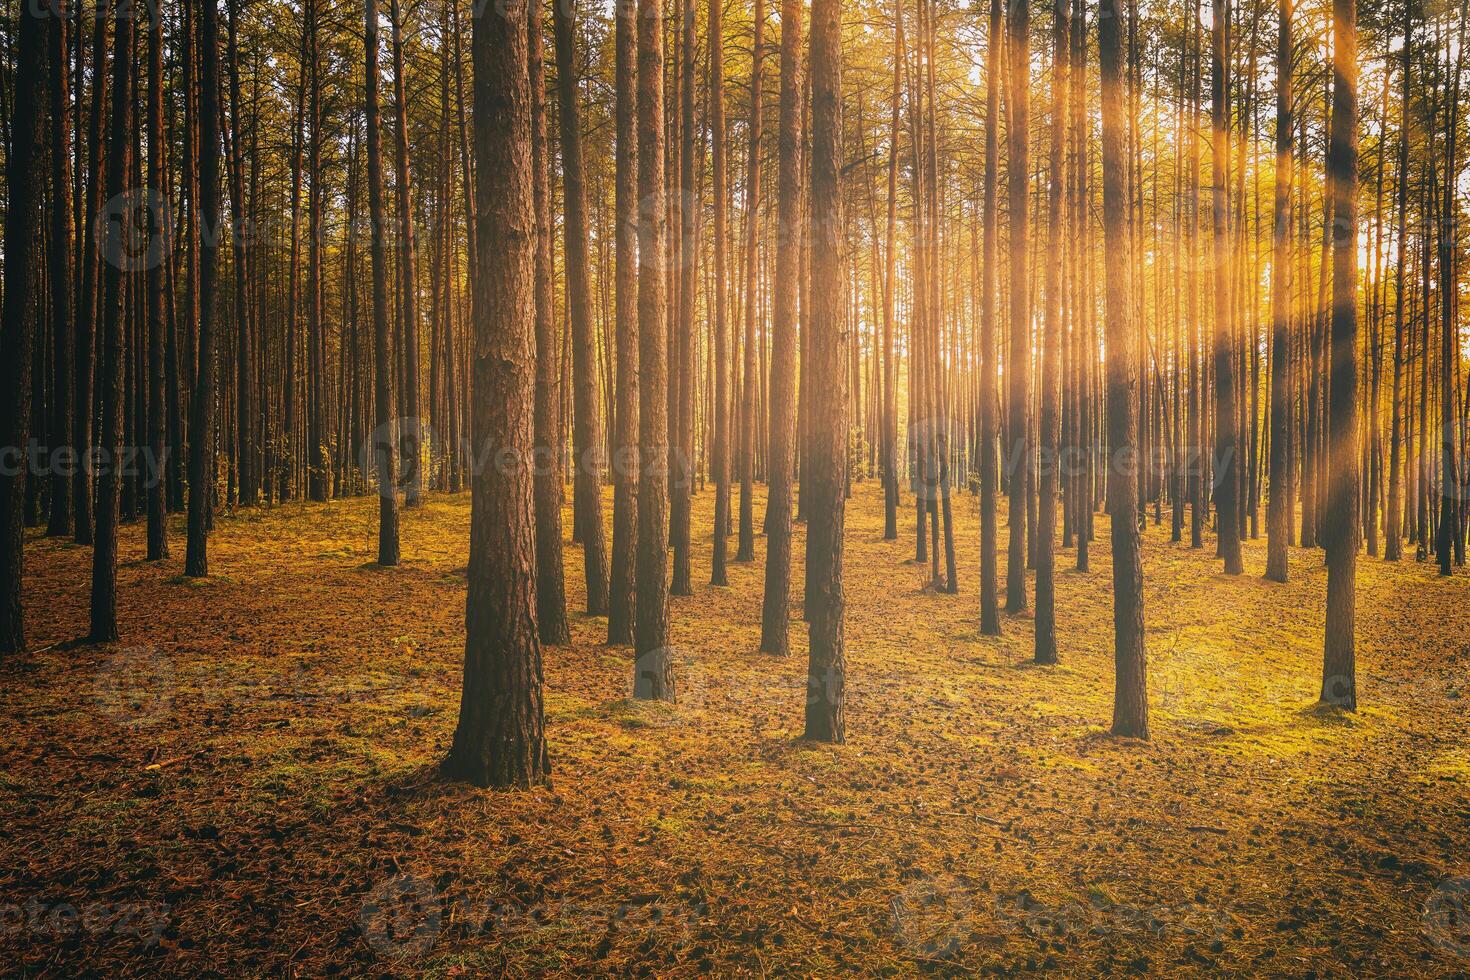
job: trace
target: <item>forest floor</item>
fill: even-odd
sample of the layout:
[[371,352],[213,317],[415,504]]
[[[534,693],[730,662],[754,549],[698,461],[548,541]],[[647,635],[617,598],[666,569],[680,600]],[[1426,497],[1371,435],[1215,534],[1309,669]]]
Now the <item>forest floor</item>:
[[[912,559],[912,510],[901,511],[900,540],[882,541],[881,491],[873,481],[857,485],[846,527],[848,745],[801,743],[806,638],[796,606],[788,660],[757,653],[762,564],[731,565],[729,589],[707,586],[712,487],[695,497],[695,596],[673,600],[678,706],[630,702],[630,651],[604,646],[605,621],[574,614],[572,646],[545,650],[547,723],[554,787],[527,793],[486,792],[437,780],[459,703],[470,497],[437,495],[404,519],[402,567],[374,566],[375,498],[222,515],[211,543],[212,578],[181,579],[182,537],[170,562],[143,564],[143,527],[123,528],[119,579],[122,643],[105,649],[68,642],[85,630],[91,550],[38,538],[28,541],[26,599],[33,654],[0,666],[0,953],[6,970],[30,974],[529,974],[603,971],[663,975],[1033,972],[1103,973],[1442,974],[1470,970],[1470,690],[1470,577],[1440,580],[1426,564],[1359,560],[1357,716],[1316,712],[1325,581],[1320,552],[1293,551],[1290,585],[1263,582],[1264,541],[1246,543],[1246,576],[1226,578],[1212,553],[1168,542],[1168,527],[1148,527],[1144,554],[1153,742],[1109,737],[1112,689],[1110,570],[1104,517],[1086,575],[1058,558],[1060,667],[1031,666],[1031,620],[1007,616],[1001,640],[977,635],[978,509],[970,495],[956,499],[961,593],[936,595]],[[582,607],[581,550],[566,549],[569,606]]]

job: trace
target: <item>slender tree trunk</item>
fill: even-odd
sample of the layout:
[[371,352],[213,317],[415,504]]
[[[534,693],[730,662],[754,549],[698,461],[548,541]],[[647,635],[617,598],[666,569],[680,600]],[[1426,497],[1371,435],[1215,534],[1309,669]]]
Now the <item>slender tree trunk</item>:
[[[550,775],[542,702],[543,672],[535,618],[534,521],[530,472],[534,445],[531,421],[535,364],[533,279],[536,235],[533,202],[527,13],[518,5],[477,7],[473,19],[475,192],[477,199],[478,266],[473,281],[473,404],[477,452],[511,453],[521,465],[474,468],[464,676],[459,720],[452,747],[443,764],[444,775],[480,786],[526,787],[548,783]],[[379,322],[386,320],[386,296],[379,306]]]
[[[844,247],[840,172],[842,165],[842,61],[841,30],[842,0],[814,0],[812,14],[810,61],[812,97],[810,145],[812,224],[812,306],[809,327],[812,377],[823,381],[810,387],[808,406],[811,414],[802,473],[808,488],[807,564],[809,571],[809,650],[804,739],[839,744],[845,741],[845,601],[842,578],[847,452],[847,346],[849,342],[844,283]],[[800,9],[794,0],[787,0],[787,6]],[[783,13],[783,35],[788,15]]]
[[[102,254],[108,257],[103,268],[102,336],[99,348],[98,393],[102,407],[98,444],[101,465],[98,472],[89,639],[93,643],[108,643],[118,640],[116,608],[117,539],[122,468],[120,464],[124,403],[123,381],[127,306],[124,273],[131,242],[122,236],[130,234],[123,221],[109,221],[102,244]],[[123,202],[131,171],[131,151],[133,143],[133,38],[135,18],[114,8],[114,52],[109,125],[110,154],[107,163],[105,192],[108,202]],[[32,124],[25,119],[27,133]]]
[[1030,33],[1029,0],[1014,0],[1009,4],[1007,66],[1009,124],[1007,133],[1008,143],[1010,298],[1010,332],[1006,371],[1009,394],[1007,443],[1003,457],[1009,488],[1009,539],[1005,611],[1013,614],[1026,608],[1026,515],[1031,458],[1029,415],[1029,369],[1031,358],[1031,296],[1029,276],[1029,107]]
[[219,240],[222,233],[219,178],[220,153],[217,7],[212,2],[201,5],[199,54],[200,72],[198,171],[199,203],[195,233],[199,246],[199,320],[197,350],[198,366],[191,407],[188,515],[185,574],[194,578],[208,575],[207,542],[212,519],[215,469],[215,410],[217,370],[214,329],[216,314]]
[[711,570],[711,585],[728,585],[727,550],[730,487],[729,483],[730,433],[729,410],[729,334],[727,320],[728,177],[726,171],[726,128],[724,99],[723,0],[710,0],[708,11],[708,35],[710,39],[709,99],[712,158],[714,262],[713,342],[714,382],[713,402],[714,430],[711,451],[711,469],[715,486]]
[[609,644],[632,644],[634,638],[635,578],[639,476],[639,431],[638,186],[638,153],[636,123],[637,20],[634,2],[615,4],[616,120],[615,176],[616,248],[616,450],[613,465],[615,484],[608,626]]
[[1288,430],[1291,406],[1294,396],[1289,358],[1291,321],[1292,275],[1291,197],[1294,166],[1292,132],[1294,126],[1292,94],[1293,47],[1292,30],[1293,0],[1279,0],[1279,30],[1277,52],[1277,106],[1275,192],[1273,211],[1271,396],[1270,419],[1270,496],[1268,502],[1268,552],[1265,578],[1282,583],[1288,580],[1288,508],[1292,507],[1287,471],[1290,466]]
[[1228,212],[1227,158],[1230,136],[1226,70],[1226,34],[1231,15],[1230,0],[1214,0],[1212,34],[1212,163],[1214,323],[1213,352],[1215,383],[1214,493],[1219,548],[1226,574],[1240,574],[1243,570],[1239,533],[1238,480],[1238,457],[1234,333],[1230,295],[1231,246]]
[[1061,456],[1059,436],[1060,392],[1059,362],[1063,331],[1061,306],[1063,237],[1063,203],[1065,196],[1065,163],[1066,117],[1061,108],[1068,104],[1070,27],[1068,0],[1054,0],[1053,136],[1051,149],[1041,389],[1040,432],[1041,454],[1037,535],[1035,662],[1045,664],[1057,663],[1055,592],[1055,561],[1058,476]]
[[[777,239],[774,283],[773,332],[769,385],[770,397],[767,473],[768,493],[766,518],[767,544],[761,642],[761,650],[780,657],[789,653],[788,633],[792,521],[792,502],[797,328],[802,240],[800,177],[802,5],[799,0],[783,0],[781,12],[780,111],[778,151],[777,218],[782,226]],[[831,285],[838,297],[846,294],[840,278]],[[843,379],[846,375],[845,362],[835,368]],[[832,384],[838,379],[825,376]]]
[[564,246],[566,250],[566,290],[572,328],[572,393],[575,406],[572,429],[573,479],[572,503],[580,515],[575,524],[582,529],[582,566],[587,574],[587,609],[589,616],[607,616],[607,541],[603,526],[603,459],[601,433],[603,427],[597,402],[597,342],[592,334],[592,292],[588,261],[587,194],[582,156],[582,114],[576,91],[576,41],[571,0],[550,4],[556,35],[557,92],[560,98],[559,120],[562,125],[562,173]]
[[[367,175],[371,229],[372,296],[375,342],[375,430],[373,436],[380,503],[379,514],[378,563],[383,566],[396,566],[400,559],[399,520],[396,468],[397,430],[393,415],[393,380],[388,303],[387,239],[389,234],[383,185],[378,87],[378,13],[376,0],[366,0],[364,38],[366,61],[366,125]],[[494,47],[490,50],[512,54],[515,42],[495,35],[507,48]],[[487,54],[478,48],[481,32],[490,33],[476,17],[476,54]],[[497,17],[486,18],[499,27]],[[512,179],[502,171],[501,179]],[[319,463],[314,454],[313,467]]]
[[401,398],[404,506],[410,508],[420,506],[423,487],[421,435],[424,427],[420,414],[420,376],[418,330],[417,271],[408,134],[401,17],[398,0],[389,0],[391,51],[394,73],[396,177],[395,186],[399,220],[400,280],[401,286],[400,309],[403,369],[403,389]]
[[145,472],[147,495],[147,558],[151,561],[167,559],[169,553],[165,523],[166,507],[165,432],[164,305],[167,228],[163,225],[167,203],[163,195],[167,138],[164,122],[163,33],[161,8],[153,7],[150,12],[149,33],[149,186],[153,189],[148,197],[150,208],[156,207],[149,232],[157,238],[150,243],[147,273],[148,309],[148,441],[151,462]]
[[562,445],[558,413],[561,403],[560,363],[555,310],[548,152],[544,102],[543,33],[542,8],[538,3],[527,3],[528,33],[533,201],[536,234],[534,289],[536,360],[534,395],[534,428],[538,459],[534,477],[535,546],[537,573],[537,620],[542,645],[560,645],[570,642],[564,583],[562,510],[563,506]]
[[1356,0],[1333,0],[1333,91],[1328,166],[1333,205],[1331,360],[1329,395],[1328,458],[1332,461],[1323,532],[1328,568],[1327,603],[1321,700],[1325,703],[1353,712],[1357,706],[1355,679],[1355,589],[1359,524],[1358,499],[1357,322],[1358,249],[1357,192],[1358,171],[1357,120],[1357,82],[1358,78]]
[[751,116],[749,126],[749,153],[746,178],[747,215],[745,312],[743,351],[741,429],[739,459],[741,481],[736,562],[746,562],[754,560],[753,489],[756,449],[757,409],[757,321],[761,305],[757,300],[760,263],[759,241],[761,176],[762,96],[764,48],[765,0],[754,0],[753,53],[751,80]]
[[[52,361],[51,392],[51,448],[54,461],[75,453],[73,438],[73,319],[72,213],[71,124],[68,61],[68,27],[73,16],[65,0],[57,0],[48,30],[49,64],[51,199],[48,282],[51,303]],[[72,534],[73,499],[71,470],[65,465],[53,465],[50,480],[47,537],[60,537]]]
[[1407,235],[1410,77],[1413,19],[1412,6],[1406,4],[1404,11],[1401,80],[1401,104],[1396,181],[1397,226],[1394,241],[1398,256],[1395,266],[1395,292],[1393,372],[1388,498],[1386,518],[1385,561],[1401,561],[1404,534],[1402,504],[1402,455],[1404,434],[1403,413],[1403,380],[1405,364],[1405,269],[1408,264]]

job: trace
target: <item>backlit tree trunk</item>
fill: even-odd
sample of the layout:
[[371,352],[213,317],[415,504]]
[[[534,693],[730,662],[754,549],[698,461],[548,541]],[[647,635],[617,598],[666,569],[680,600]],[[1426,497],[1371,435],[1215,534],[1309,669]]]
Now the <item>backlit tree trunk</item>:
[[481,465],[474,468],[464,673],[460,712],[452,748],[443,764],[444,775],[480,786],[525,787],[548,783],[550,771],[542,704],[543,672],[535,618],[535,562],[531,467],[533,456],[532,408],[535,359],[533,276],[536,235],[533,202],[527,10],[517,3],[476,7],[472,37],[477,261],[473,292],[473,426],[477,455],[492,453],[511,460],[510,465]]

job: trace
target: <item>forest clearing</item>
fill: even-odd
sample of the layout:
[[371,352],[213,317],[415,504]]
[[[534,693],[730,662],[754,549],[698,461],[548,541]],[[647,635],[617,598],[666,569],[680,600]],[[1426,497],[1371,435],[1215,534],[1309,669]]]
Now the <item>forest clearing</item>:
[[[572,642],[545,659],[551,786],[526,794],[489,794],[437,780],[434,771],[452,736],[460,666],[469,501],[437,494],[404,521],[405,563],[393,570],[372,565],[370,500],[288,505],[220,521],[213,539],[222,573],[194,583],[145,562],[142,527],[123,534],[119,583],[127,644],[66,649],[86,609],[68,583],[85,563],[85,550],[41,540],[27,596],[41,654],[6,673],[3,809],[12,816],[0,854],[0,894],[33,894],[49,909],[82,893],[96,901],[149,903],[126,928],[7,934],[8,959],[32,973],[189,973],[230,962],[242,973],[659,973],[1032,972],[1454,973],[1470,963],[1464,904],[1470,893],[1470,737],[1464,707],[1470,611],[1464,578],[1441,580],[1425,565],[1364,565],[1359,685],[1372,701],[1353,718],[1315,712],[1324,576],[1319,557],[1293,548],[1291,583],[1227,577],[1155,526],[1144,535],[1153,742],[1110,739],[1109,573],[1059,576],[1060,665],[1032,666],[1028,617],[1006,617],[1003,638],[978,637],[971,593],[936,595],[902,543],[882,541],[881,488],[857,485],[848,519],[850,743],[837,748],[801,742],[802,656],[776,660],[757,651],[760,563],[731,565],[731,584],[674,600],[672,640],[682,684],[677,705],[630,700],[630,650],[605,646],[596,619],[572,616]],[[975,500],[960,498],[961,560],[978,562]],[[568,547],[568,600],[580,605],[583,583]],[[713,493],[695,495],[695,519],[709,521]],[[1247,569],[1264,565],[1263,544],[1246,542]]]

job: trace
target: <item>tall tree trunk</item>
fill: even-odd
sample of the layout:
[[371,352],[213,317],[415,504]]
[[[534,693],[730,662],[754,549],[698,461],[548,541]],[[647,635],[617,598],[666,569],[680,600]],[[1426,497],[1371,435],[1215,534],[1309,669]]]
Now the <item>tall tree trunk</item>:
[[1413,6],[1406,4],[1404,10],[1401,80],[1401,102],[1396,180],[1396,201],[1397,223],[1394,241],[1398,256],[1395,266],[1395,294],[1393,372],[1388,499],[1386,517],[1385,560],[1393,562],[1401,560],[1404,535],[1402,504],[1402,455],[1404,434],[1403,405],[1403,386],[1405,361],[1405,269],[1408,264],[1407,243],[1409,124],[1411,53],[1413,49]]
[[670,356],[674,359],[670,380],[671,469],[671,541],[673,564],[670,589],[671,595],[692,596],[690,543],[691,499],[694,471],[692,421],[693,414],[696,277],[698,262],[698,197],[695,182],[695,0],[682,0],[679,82],[680,114],[680,146],[677,202],[673,210],[681,225],[674,245],[677,285],[677,320],[672,324]]
[[1026,514],[1031,458],[1029,418],[1029,369],[1031,357],[1031,296],[1029,274],[1029,105],[1030,33],[1029,0],[1014,0],[1009,4],[1007,66],[1009,124],[1007,134],[1008,146],[1010,297],[1010,332],[1006,371],[1008,391],[1008,434],[1003,461],[1008,476],[1009,504],[1008,516],[1009,538],[1005,611],[1015,613],[1026,608]]
[[729,460],[730,456],[729,341],[727,318],[728,181],[725,155],[727,138],[724,101],[723,0],[710,0],[708,11],[708,34],[710,41],[709,104],[712,156],[714,264],[713,340],[714,382],[713,402],[714,430],[711,451],[711,469],[715,487],[711,568],[711,585],[727,585],[727,544],[729,517]]
[[1357,186],[1358,177],[1356,0],[1333,0],[1333,95],[1327,167],[1333,202],[1331,353],[1329,396],[1328,457],[1331,461],[1323,534],[1328,570],[1326,616],[1321,701],[1349,711],[1356,711],[1355,660],[1355,596],[1359,519],[1359,483],[1357,387],[1357,289],[1358,281]]
[[605,615],[608,610],[608,571],[601,499],[602,447],[595,338],[593,334],[588,246],[588,228],[580,110],[578,101],[572,0],[553,4],[564,198],[564,240],[572,351],[573,390],[575,406],[573,434],[574,466],[574,503],[583,546],[588,615]]
[[105,130],[108,77],[106,62],[108,46],[108,0],[99,0],[94,25],[91,60],[93,67],[87,142],[89,163],[87,169],[84,212],[81,220],[83,243],[76,325],[76,367],[74,409],[78,463],[74,487],[75,537],[78,544],[92,545],[94,537],[93,508],[94,473],[91,459],[93,455],[95,407],[94,398],[96,316],[100,278],[100,244],[96,216],[101,210],[106,145]]
[[746,562],[754,560],[753,489],[756,449],[757,405],[757,322],[761,306],[757,297],[760,263],[759,243],[761,172],[762,98],[765,13],[765,0],[754,0],[751,87],[751,115],[749,125],[749,152],[746,176],[746,197],[747,201],[745,262],[746,270],[740,440],[739,459],[741,485],[736,562]]
[[[800,0],[783,0],[781,12],[780,98],[777,195],[777,220],[783,225],[777,239],[772,325],[773,331],[769,385],[766,534],[767,547],[760,650],[780,657],[789,653],[788,633],[792,523],[792,498],[796,365],[796,342],[802,238],[800,194],[801,66],[802,6]],[[830,287],[836,292],[832,302],[845,293],[840,277]],[[837,362],[837,375],[846,378],[845,362]],[[835,384],[838,378],[823,376]],[[840,227],[830,234],[841,235]]]
[[1290,466],[1288,430],[1294,394],[1290,365],[1292,281],[1291,191],[1294,166],[1292,132],[1294,126],[1292,94],[1293,48],[1292,30],[1293,0],[1279,0],[1279,29],[1277,51],[1277,104],[1275,192],[1273,211],[1272,293],[1271,302],[1273,330],[1271,360],[1270,460],[1268,514],[1268,552],[1265,578],[1282,583],[1288,580],[1288,509],[1292,506],[1287,471]]
[[1134,262],[1129,201],[1123,109],[1123,66],[1121,27],[1128,0],[1101,0],[1098,21],[1101,93],[1104,253],[1106,293],[1108,500],[1112,540],[1114,627],[1115,697],[1112,733],[1117,736],[1148,738],[1147,664],[1144,643],[1144,615],[1135,465],[1130,465],[1136,451],[1135,344],[1130,274]]
[[[73,240],[70,92],[68,65],[68,28],[73,15],[65,0],[57,0],[48,28],[49,64],[51,199],[48,283],[50,289],[52,348],[51,405],[51,446],[53,459],[60,460],[66,454],[73,454],[73,339],[74,333],[72,244]],[[71,535],[73,510],[72,471],[68,466],[54,465],[50,476],[48,538]]]
[[[122,237],[130,233],[123,220],[111,220],[107,225],[101,251],[107,258],[103,270],[103,329],[99,349],[98,392],[101,404],[101,418],[98,442],[100,465],[97,484],[89,641],[96,643],[117,641],[116,590],[117,540],[122,472],[123,381],[127,303],[124,274],[131,242]],[[122,204],[127,198],[133,140],[133,40],[135,17],[112,6],[115,25],[109,137],[112,151],[107,160],[105,191],[107,201]],[[31,120],[24,120],[29,133]]]
[[[802,473],[808,488],[808,524],[807,541],[809,644],[804,739],[838,744],[845,742],[845,604],[842,575],[847,457],[848,388],[847,375],[848,318],[845,308],[843,210],[840,176],[842,164],[842,0],[814,0],[812,11],[810,62],[812,100],[810,142],[812,273],[809,329],[811,378],[823,380],[810,386],[808,405],[810,414]],[[800,9],[795,0],[787,0],[786,6]],[[788,16],[783,13],[783,36]]]
[[401,285],[400,312],[403,352],[403,390],[401,398],[404,505],[410,508],[419,506],[424,483],[421,440],[424,424],[420,416],[420,365],[418,331],[417,270],[408,133],[401,16],[398,0],[389,0],[391,47],[394,75],[396,175],[395,188],[399,217],[400,281]]
[[669,420],[666,396],[669,375],[667,359],[667,225],[665,180],[663,15],[661,0],[638,0],[637,130],[640,153],[638,168],[639,212],[639,408],[641,476],[638,494],[638,541],[636,591],[634,698],[673,701],[675,694],[672,652],[668,646],[669,602],[666,569],[668,521],[668,480]]
[[884,304],[882,346],[882,374],[883,378],[881,448],[885,503],[884,540],[897,540],[897,510],[899,499],[899,478],[897,462],[897,420],[894,351],[894,325],[897,288],[896,259],[898,146],[902,73],[905,58],[902,10],[904,0],[894,0],[894,45],[886,208],[887,212],[884,277]]
[[1058,477],[1060,462],[1060,390],[1059,363],[1063,330],[1061,304],[1065,170],[1066,116],[1062,108],[1068,104],[1070,27],[1068,0],[1054,0],[1053,136],[1051,149],[1045,296],[1040,409],[1040,445],[1041,453],[1037,534],[1035,661],[1044,665],[1057,663],[1055,592],[1055,548]]
[[530,465],[535,450],[531,422],[535,362],[533,281],[536,234],[533,202],[527,13],[518,4],[477,6],[473,19],[475,188],[479,239],[472,301],[474,325],[473,376],[474,432],[483,449],[514,453],[521,465],[474,468],[464,673],[459,722],[443,770],[446,776],[480,786],[527,787],[549,782],[550,766],[544,730],[542,662],[535,618],[534,522]]
[[982,635],[1001,636],[997,579],[997,500],[999,475],[997,453],[998,426],[997,411],[998,348],[997,344],[996,273],[998,242],[997,190],[999,162],[998,141],[1000,118],[1000,78],[1005,74],[1003,20],[1003,0],[991,0],[987,38],[984,153],[985,163],[982,210],[984,217],[982,256],[980,318],[980,499],[981,521],[980,615]]
[[215,466],[215,409],[217,370],[215,340],[219,240],[221,233],[218,31],[216,3],[202,4],[199,45],[200,83],[197,165],[199,196],[195,233],[199,256],[199,317],[197,351],[198,364],[191,409],[188,513],[185,574],[194,578],[208,575],[208,533],[212,524]]
[[527,3],[528,33],[533,201],[536,235],[534,289],[536,357],[534,404],[534,431],[538,457],[534,480],[535,544],[537,572],[537,621],[542,645],[560,645],[570,642],[564,583],[562,510],[563,506],[562,445],[558,415],[561,399],[559,352],[553,292],[554,286],[547,135],[544,102],[543,34],[542,7],[537,3]]
[[1212,31],[1212,164],[1214,323],[1213,352],[1215,387],[1214,493],[1219,548],[1226,574],[1240,574],[1243,570],[1239,532],[1238,481],[1238,455],[1234,334],[1230,294],[1231,246],[1228,212],[1227,156],[1230,137],[1226,71],[1227,32],[1231,14],[1230,0],[1214,0]]
[[628,1],[615,5],[616,121],[615,195],[616,247],[615,271],[616,305],[616,381],[613,532],[608,619],[608,643],[632,644],[634,638],[635,574],[639,477],[639,357],[638,158],[636,110],[637,32],[636,4]]
[[[378,92],[378,14],[376,0],[366,0],[364,44],[365,48],[367,177],[371,226],[372,299],[375,340],[375,429],[373,435],[380,504],[379,511],[378,563],[383,566],[396,566],[400,559],[399,522],[396,469],[397,431],[393,414],[393,380],[388,303],[387,241],[389,233],[383,190],[380,120]],[[514,55],[514,40],[502,40],[503,47],[493,48],[498,54]],[[477,17],[475,38],[477,54],[481,54],[478,45],[483,27]],[[501,172],[501,180],[515,179],[506,172]],[[500,18],[490,17],[497,26]]]
[[167,205],[162,189],[165,185],[165,150],[167,139],[164,121],[163,31],[161,7],[150,7],[149,36],[149,106],[148,110],[149,180],[150,234],[157,237],[149,244],[147,276],[148,308],[148,415],[147,424],[150,461],[145,475],[147,480],[147,558],[151,561],[167,559],[169,553],[165,523],[166,512],[165,445],[166,419],[164,356],[164,305],[167,228],[164,223]]
[[38,242],[36,149],[43,138],[39,80],[45,71],[46,29],[42,4],[24,4],[20,13],[15,65],[18,76],[34,82],[16,86],[10,126],[12,139],[6,161],[7,197],[4,238],[4,293],[0,321],[0,441],[20,456],[0,468],[0,510],[4,515],[4,528],[0,530],[0,656],[25,651],[22,587],[26,469],[24,458],[29,437],[32,354],[35,330],[27,312]]

